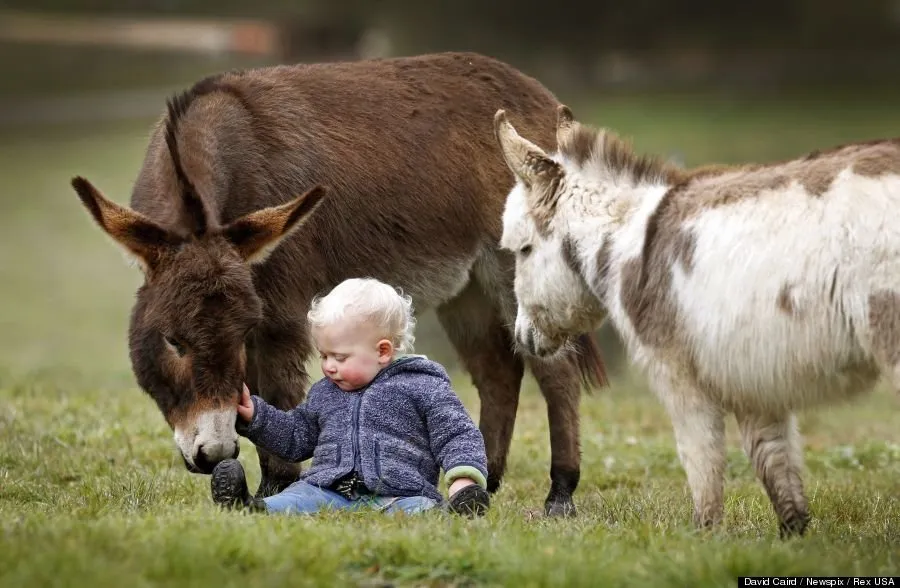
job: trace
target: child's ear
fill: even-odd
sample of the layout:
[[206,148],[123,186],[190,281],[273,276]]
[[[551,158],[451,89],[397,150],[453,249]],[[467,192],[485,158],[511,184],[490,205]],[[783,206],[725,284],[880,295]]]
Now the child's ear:
[[378,342],[377,347],[380,361],[389,361],[394,353],[394,346],[391,340],[383,339]]

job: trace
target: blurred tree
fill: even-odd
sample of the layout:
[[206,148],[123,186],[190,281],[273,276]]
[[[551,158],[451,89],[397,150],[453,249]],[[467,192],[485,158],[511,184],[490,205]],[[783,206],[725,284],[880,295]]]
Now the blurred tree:
[[666,48],[675,40],[723,49],[753,44],[822,49],[879,47],[898,41],[897,0],[857,0],[850,2],[830,0],[756,0],[752,2],[722,2],[714,0],[632,0],[628,2],[561,0],[548,4],[530,4],[508,0],[455,0],[451,2],[422,2],[414,0],[258,0],[249,4],[243,0],[37,0],[0,0],[0,8],[22,10],[91,13],[182,14],[310,19],[336,27],[341,23],[379,22],[424,48],[441,48],[474,45],[498,50],[513,46],[524,52],[545,51],[548,47],[563,48],[575,54],[585,50],[623,49],[640,51]]
[[684,48],[722,53],[758,51],[851,51],[880,50],[900,47],[900,28],[897,15],[899,0],[756,0],[752,2],[721,2],[714,0],[632,0],[626,2],[607,0],[558,0],[550,4],[525,3],[508,0],[455,0],[451,2],[422,2],[414,0],[258,0],[251,3],[241,0],[17,0],[0,0],[0,8],[36,11],[237,16],[274,18],[287,23],[298,43],[297,50],[315,43],[344,45],[357,41],[365,28],[374,25],[388,29],[403,52],[414,52],[463,48],[531,60],[543,55],[562,55],[577,68],[591,67],[600,52],[623,51],[639,54],[664,53]]

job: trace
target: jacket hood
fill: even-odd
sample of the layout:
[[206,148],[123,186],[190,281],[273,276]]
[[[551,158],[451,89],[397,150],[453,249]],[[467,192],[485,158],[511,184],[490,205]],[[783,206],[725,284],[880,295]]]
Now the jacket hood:
[[406,355],[396,359],[379,373],[376,380],[401,374],[418,375],[418,376],[425,375],[435,377],[449,382],[449,377],[445,369],[438,363],[429,359],[423,355]]

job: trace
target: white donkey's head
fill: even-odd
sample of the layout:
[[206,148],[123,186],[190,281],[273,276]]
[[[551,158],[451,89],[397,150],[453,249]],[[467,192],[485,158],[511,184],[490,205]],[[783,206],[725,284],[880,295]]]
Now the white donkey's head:
[[[517,344],[526,352],[540,356],[549,356],[561,350],[570,338],[596,328],[606,318],[603,307],[586,279],[587,273],[595,270],[580,251],[579,219],[575,218],[594,189],[577,170],[571,169],[564,152],[549,156],[536,145],[520,136],[508,120],[504,111],[500,109],[494,117],[494,129],[506,162],[517,180],[507,199],[503,217],[502,247],[513,252],[516,258],[515,289],[518,305],[515,329]],[[567,107],[559,106],[557,116],[557,141],[560,146],[570,145],[582,131]]]

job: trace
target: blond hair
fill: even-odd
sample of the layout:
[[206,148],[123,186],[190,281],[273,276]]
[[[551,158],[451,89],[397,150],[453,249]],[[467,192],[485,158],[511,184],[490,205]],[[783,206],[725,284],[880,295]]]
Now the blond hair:
[[382,329],[384,337],[391,340],[397,352],[408,353],[412,351],[415,339],[414,332],[416,321],[414,316],[411,297],[385,283],[373,278],[352,278],[344,281],[333,288],[326,296],[313,298],[307,317],[310,328],[320,328],[345,319],[362,320]]

